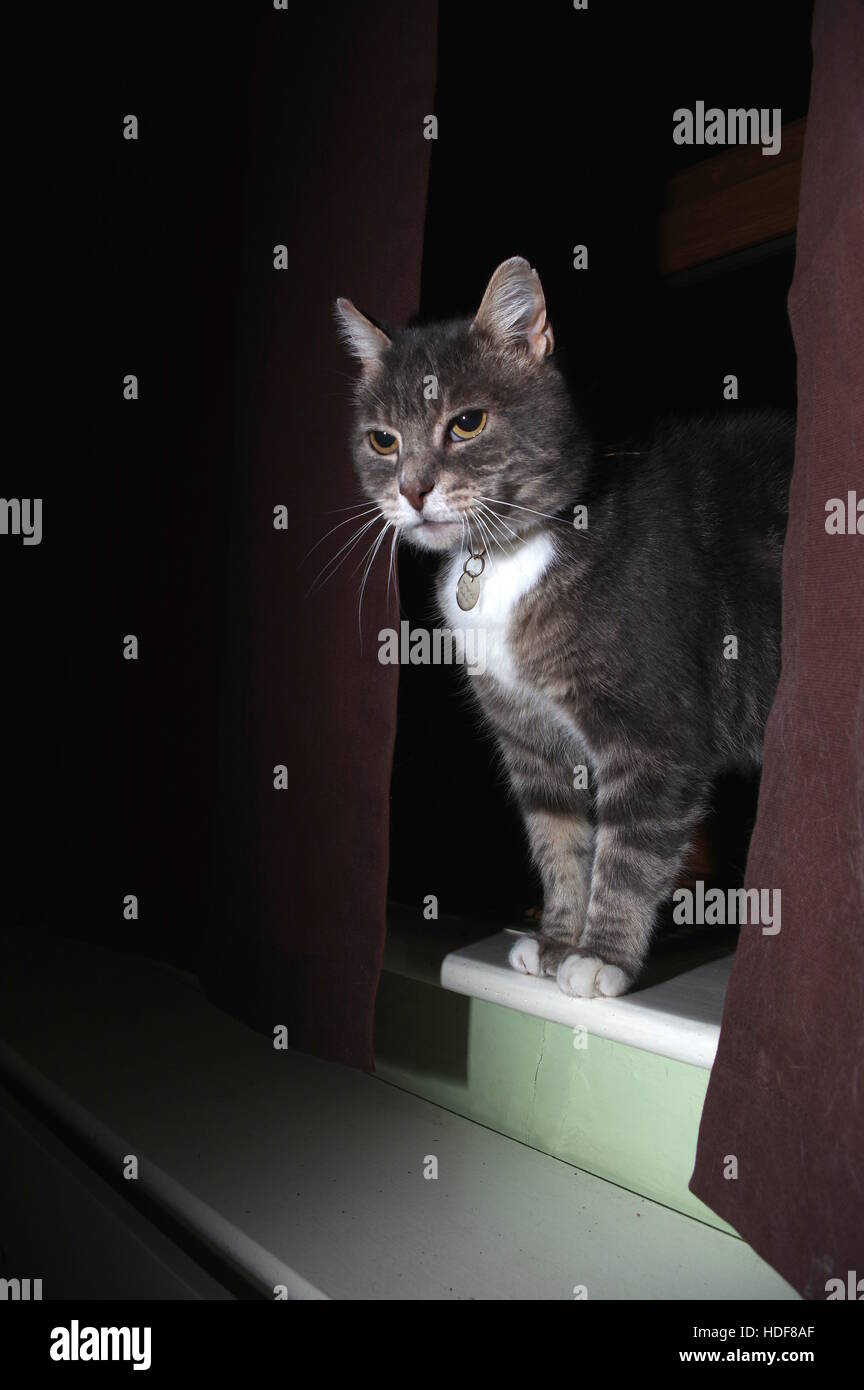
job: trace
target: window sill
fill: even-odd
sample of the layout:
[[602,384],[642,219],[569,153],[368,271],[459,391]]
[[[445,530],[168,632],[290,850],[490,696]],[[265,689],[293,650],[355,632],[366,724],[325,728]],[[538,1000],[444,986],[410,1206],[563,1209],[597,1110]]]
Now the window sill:
[[733,958],[731,949],[716,946],[672,951],[652,962],[641,987],[617,999],[576,999],[563,995],[552,978],[541,979],[525,976],[511,969],[506,958],[515,935],[522,934],[522,928],[508,928],[489,935],[478,935],[489,928],[470,927],[452,919],[435,922],[418,921],[416,913],[395,905],[390,912],[385,968],[393,972],[572,1028],[585,1027],[587,1033],[709,1070],[716,1054],[725,992]]
[[[280,1283],[293,1299],[571,1299],[574,1284],[585,1283],[595,1299],[741,1299],[795,1298],[793,1291],[742,1242],[369,1076],[284,1050],[214,1008],[188,977],[149,962],[62,939],[9,931],[0,933],[0,1071],[117,1178],[130,1154],[138,1157],[140,1190],[268,1299]],[[439,1157],[440,1180],[423,1181],[424,1155]],[[21,1202],[10,1187],[5,1201]]]

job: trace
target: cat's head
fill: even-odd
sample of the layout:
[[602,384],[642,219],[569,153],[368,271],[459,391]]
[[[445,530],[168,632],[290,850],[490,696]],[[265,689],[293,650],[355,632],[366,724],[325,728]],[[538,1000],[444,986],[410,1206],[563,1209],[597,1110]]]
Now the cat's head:
[[502,263],[493,274],[474,320],[459,320],[385,333],[343,298],[336,302],[337,321],[346,346],[363,365],[356,392],[353,438],[354,464],[365,492],[404,538],[428,550],[446,551],[483,535],[523,536],[574,497],[586,444],[559,372],[551,356],[554,341],[539,276],[524,259],[516,257]]

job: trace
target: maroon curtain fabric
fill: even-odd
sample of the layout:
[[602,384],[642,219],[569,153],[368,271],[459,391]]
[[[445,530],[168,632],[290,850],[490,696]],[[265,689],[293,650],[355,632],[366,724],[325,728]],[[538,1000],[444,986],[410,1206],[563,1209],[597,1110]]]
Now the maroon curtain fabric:
[[782,890],[782,931],[773,937],[745,927],[737,952],[703,1116],[691,1189],[742,1234],[806,1299],[825,1299],[827,1281],[864,1271],[864,535],[828,533],[826,503],[864,498],[864,18],[859,0],[816,0],[813,35],[814,71],[805,145],[795,273],[788,303],[798,356],[799,414],[790,524],[784,556],[783,673],[767,731],[759,813],[748,862],[747,886]]
[[[308,592],[317,573],[354,527],[341,527],[302,564],[304,555],[359,497],[350,462],[347,436],[353,366],[337,342],[331,304],[341,293],[375,316],[400,325],[418,308],[430,147],[422,119],[434,110],[437,6],[434,0],[375,0],[358,8],[320,0],[263,23],[255,73],[246,215],[248,260],[238,460],[232,509],[232,561],[215,902],[205,981],[214,999],[266,1032],[284,1023],[291,1046],[371,1070],[372,1020],[385,929],[389,791],[396,708],[396,669],[378,664],[376,634],[385,611],[389,542],[369,580],[360,648],[357,563],[366,543],[311,597]],[[274,507],[288,507],[288,531],[273,529]],[[287,246],[287,270],[274,269],[274,246]],[[274,768],[287,768],[287,790],[276,789]]]

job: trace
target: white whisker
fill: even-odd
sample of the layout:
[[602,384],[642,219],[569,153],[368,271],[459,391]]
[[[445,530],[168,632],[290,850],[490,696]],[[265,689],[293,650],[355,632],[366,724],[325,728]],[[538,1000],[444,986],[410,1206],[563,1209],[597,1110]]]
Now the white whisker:
[[[307,594],[307,598],[319,587],[333,577],[352,549],[364,534],[376,521],[383,513],[379,511],[377,516],[373,516],[359,528],[330,560],[326,562],[322,569],[313,581]],[[330,574],[326,573],[331,570]]]
[[494,573],[493,546],[493,540],[489,531],[485,528],[478,511],[476,513],[472,508],[471,515],[477,524],[491,568]]
[[360,586],[358,604],[358,631],[360,635],[360,643],[362,652],[362,604],[365,587],[379,549],[388,529],[394,524],[387,520],[376,540],[373,551],[366,565]]
[[505,501],[502,499],[497,499],[481,497],[480,500],[491,502],[497,505],[503,505],[544,517],[548,518],[570,528],[571,523],[565,519],[546,512]]
[[373,506],[368,506],[365,511],[354,516],[346,518],[335,525],[318,540],[311,548],[303,558],[301,564],[306,562],[318,547],[331,535],[338,529],[354,521],[360,520],[360,517],[372,512],[380,512],[380,508]]
[[[519,564],[516,558],[517,551],[516,546],[515,547],[511,541],[507,541],[508,547],[508,551],[507,552],[517,570],[521,573],[527,581],[529,577],[525,572]],[[516,540],[521,544],[521,539],[517,535]],[[491,509],[487,508],[484,509],[491,514]],[[507,536],[503,538],[507,540]],[[482,506],[485,504],[478,504]],[[496,518],[497,520],[497,514],[495,514]],[[489,519],[487,517],[487,522]]]
[[516,541],[521,543],[521,539],[518,534],[509,527],[506,523],[493,509],[480,500],[477,505],[487,517],[487,519],[493,519],[498,524],[499,530],[502,528]]
[[393,534],[388,571],[387,598],[389,604],[391,580],[393,581],[395,575],[395,592],[397,603],[399,603],[398,574],[394,566],[396,548],[399,537],[399,528],[394,525],[393,530]]
[[324,515],[336,514],[347,511],[357,510],[368,505],[368,499],[363,500],[349,506],[331,509],[327,509]]
[[[502,528],[500,520],[485,503],[478,502],[477,506],[482,513],[490,529],[494,528],[497,541],[502,550],[506,547],[507,553],[511,554],[515,553],[512,541]],[[515,539],[519,539],[515,532],[509,532]]]
[[361,556],[360,559],[351,572],[352,576],[362,569],[375,545],[380,533],[376,533]]

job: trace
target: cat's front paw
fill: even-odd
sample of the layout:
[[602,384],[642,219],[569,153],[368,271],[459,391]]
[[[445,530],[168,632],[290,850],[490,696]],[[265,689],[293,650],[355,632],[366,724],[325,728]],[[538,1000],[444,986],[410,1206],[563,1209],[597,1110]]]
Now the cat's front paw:
[[633,978],[619,966],[606,962],[598,955],[569,951],[561,962],[557,971],[557,982],[561,991],[570,996],[587,998],[600,997],[616,997],[626,992],[633,983]]
[[573,948],[543,937],[540,933],[519,937],[510,949],[508,959],[510,966],[521,973],[535,976],[556,975],[564,956]]

